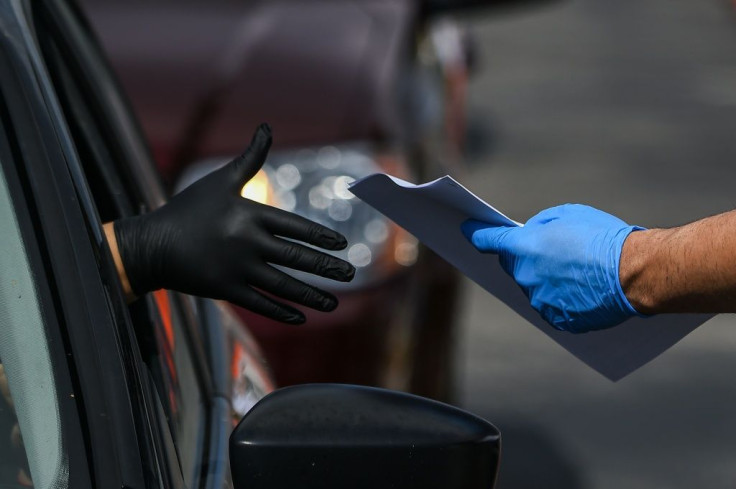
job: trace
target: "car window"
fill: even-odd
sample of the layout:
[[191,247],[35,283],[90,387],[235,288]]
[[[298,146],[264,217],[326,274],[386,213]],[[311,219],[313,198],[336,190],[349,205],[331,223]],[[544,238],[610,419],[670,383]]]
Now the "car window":
[[0,271],[0,488],[28,487],[45,488],[62,488],[67,486],[68,469],[66,464],[57,396],[45,327],[32,273],[4,175],[0,169]]
[[[43,55],[83,167],[88,185],[103,222],[134,214],[146,206],[144,191],[131,173],[131,166],[124,149],[125,137],[118,133],[103,105],[105,101],[97,96],[104,90],[98,86],[93,72],[84,69],[86,61],[80,53],[87,52],[72,44],[78,40],[71,35],[60,36],[50,20],[42,15],[37,20],[37,32]],[[181,308],[180,301],[176,295],[161,291],[143,297],[130,307],[130,314],[141,351],[141,355],[152,376],[160,402],[163,407],[185,481],[190,488],[196,486],[201,470],[206,417],[205,393],[196,361],[196,355]]]
[[197,478],[199,470],[198,457],[202,455],[200,448],[203,442],[201,430],[191,429],[198,426],[201,415],[200,405],[201,401],[197,384],[197,373],[191,359],[192,353],[186,339],[186,334],[182,327],[184,322],[176,294],[165,290],[159,290],[152,294],[156,307],[155,331],[157,344],[159,348],[158,361],[158,371],[166,378],[156,383],[166,389],[166,394],[162,399],[165,410],[169,414],[174,434],[174,443],[179,450],[185,480],[189,481]]

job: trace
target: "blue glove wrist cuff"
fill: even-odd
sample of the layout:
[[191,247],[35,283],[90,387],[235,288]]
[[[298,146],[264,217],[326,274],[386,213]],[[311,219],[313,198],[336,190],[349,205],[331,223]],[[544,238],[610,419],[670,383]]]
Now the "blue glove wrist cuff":
[[636,226],[630,226],[623,235],[622,239],[620,239],[617,245],[617,249],[615,250],[616,262],[615,264],[616,268],[616,287],[621,303],[629,312],[631,316],[635,316],[643,318],[651,317],[651,315],[642,314],[633,307],[626,296],[621,285],[621,282],[619,274],[620,264],[620,259],[624,242],[632,232],[646,230],[647,228]]

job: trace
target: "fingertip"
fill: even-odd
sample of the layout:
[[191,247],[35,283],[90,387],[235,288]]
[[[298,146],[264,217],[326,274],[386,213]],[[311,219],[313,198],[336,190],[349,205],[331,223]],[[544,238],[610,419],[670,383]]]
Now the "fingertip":
[[283,303],[278,302],[279,307],[278,316],[273,318],[279,321],[289,324],[296,325],[302,324],[306,322],[306,317],[300,310]]
[[341,234],[337,233],[336,239],[335,250],[342,250],[346,248],[347,248],[348,242],[346,238],[346,237]]
[[271,127],[266,123],[262,123],[264,124],[260,124],[254,135],[251,145],[256,147],[260,151],[266,151],[270,147],[272,140],[272,134]]
[[325,229],[323,231],[318,244],[321,247],[328,250],[337,251],[342,250],[346,248],[348,244],[347,239],[341,234],[333,230]]
[[466,238],[472,241],[472,237],[475,232],[488,226],[488,224],[477,220],[472,219],[468,219],[461,224],[461,230]]
[[351,264],[350,263],[348,268],[347,266],[345,273],[343,282],[350,282],[354,279],[356,272],[356,267]]
[[251,160],[255,157],[257,159],[265,159],[265,155],[270,147],[272,139],[271,130],[269,124],[263,123],[258,126],[252,136],[250,144],[242,153],[240,159],[244,161]]
[[337,262],[333,261],[321,270],[315,270],[314,273],[330,279],[342,282],[351,282],[355,274],[355,268],[353,265],[346,261],[338,259]]
[[501,251],[504,237],[516,228],[501,226],[486,226],[473,232],[470,241],[479,251],[497,253]]
[[273,136],[272,135],[272,129],[270,125],[270,124],[264,122],[260,124],[258,129],[265,135],[269,137]]
[[291,315],[283,319],[283,323],[284,322],[291,325],[301,325],[305,323],[307,318],[303,315],[299,314],[300,315]]
[[339,302],[337,298],[330,294],[329,295],[325,293],[326,296],[323,302],[322,312],[331,312],[335,310],[338,306]]
[[228,166],[231,176],[232,185],[239,191],[245,183],[255,176],[265,162],[271,145],[272,140],[270,126],[267,124],[260,124],[253,135],[249,146],[236,158]]

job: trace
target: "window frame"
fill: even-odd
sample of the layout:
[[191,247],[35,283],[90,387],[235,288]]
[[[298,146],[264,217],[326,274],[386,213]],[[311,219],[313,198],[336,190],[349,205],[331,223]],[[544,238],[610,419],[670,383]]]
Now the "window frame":
[[[65,457],[69,471],[68,481],[69,487],[86,487],[90,486],[88,462],[78,407],[74,395],[78,390],[72,376],[72,371],[68,368],[63,334],[56,307],[57,298],[47,274],[48,266],[47,258],[42,251],[45,246],[39,241],[33,204],[28,201],[28,185],[24,180],[25,176],[18,168],[22,163],[18,161],[18,146],[14,139],[14,130],[7,126],[9,111],[6,103],[9,73],[2,73],[0,77],[0,138],[0,171],[5,179],[22,240],[25,254],[33,276],[33,282],[43,323],[52,368],[56,394],[56,406],[58,410],[61,429],[61,450]],[[5,50],[0,46],[0,64],[6,66]]]
[[[16,201],[21,194],[29,212],[19,217],[25,241],[33,251],[32,262],[49,331],[54,337],[52,361],[60,377],[67,371],[69,380],[58,391],[70,394],[59,398],[65,439],[69,441],[67,451],[70,461],[70,487],[161,487],[161,472],[152,438],[157,424],[150,414],[152,401],[145,393],[146,380],[128,322],[118,320],[127,314],[119,287],[104,287],[102,276],[117,276],[99,222],[84,218],[94,213],[94,207],[83,181],[83,176],[57,102],[38,50],[29,18],[31,4],[21,0],[11,0],[0,5],[0,21],[4,36],[0,44],[4,69],[0,71],[0,88],[5,102],[4,121],[16,137],[16,153],[23,161],[14,161],[7,173],[18,170],[9,185]],[[6,169],[10,163],[6,158],[2,163]]]
[[[45,0],[35,5],[41,5],[49,27],[57,38],[58,47],[72,70],[77,72],[77,81],[81,80],[85,85],[80,89],[95,102],[87,113],[101,123],[99,130],[113,143],[108,152],[112,157],[111,169],[105,170],[110,174],[119,175],[125,188],[133,202],[133,207],[119,208],[120,216],[127,216],[137,206],[144,209],[151,209],[163,203],[163,188],[151,162],[150,157],[139,129],[102,54],[81,14],[74,5],[63,1]],[[171,304],[174,315],[180,318],[181,340],[190,351],[203,405],[203,414],[200,419],[199,452],[194,455],[197,461],[192,479],[195,486],[203,486],[209,475],[206,470],[211,465],[210,452],[226,446],[220,437],[212,437],[213,426],[223,419],[219,407],[212,405],[215,394],[212,382],[211,366],[205,348],[207,332],[203,332],[198,326],[198,314],[193,301],[184,295],[171,293]],[[100,222],[95,213],[87,211],[87,218],[96,225]],[[150,294],[140,301],[145,302],[150,310],[155,301]],[[90,192],[84,181],[76,183],[79,191]],[[166,443],[159,443],[160,450],[166,450]],[[165,429],[163,420],[159,421],[159,428]]]

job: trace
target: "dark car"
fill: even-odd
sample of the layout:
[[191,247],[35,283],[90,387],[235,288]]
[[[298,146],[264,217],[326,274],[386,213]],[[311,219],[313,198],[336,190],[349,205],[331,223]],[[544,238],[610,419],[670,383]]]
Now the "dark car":
[[0,361],[3,365],[0,449],[1,484],[26,485],[32,473],[37,487],[87,487],[91,476],[97,487],[142,487],[156,478],[168,483],[181,478],[190,488],[205,483],[220,488],[229,473],[224,452],[230,430],[243,414],[274,387],[253,340],[232,313],[220,304],[165,291],[149,294],[128,308],[121,294],[117,277],[102,232],[101,223],[157,206],[165,200],[144,144],[87,29],[70,6],[62,2],[5,2],[1,8],[2,38],[0,161],[2,165],[2,244],[0,318]]
[[311,386],[271,392],[274,387],[256,346],[241,323],[219,303],[161,290],[126,305],[101,224],[154,208],[166,200],[146,148],[93,37],[75,5],[64,0],[13,0],[0,3],[0,294],[0,486],[51,488],[224,488],[241,487],[385,487],[390,479],[406,487],[490,487],[495,477],[499,436],[488,423],[448,406],[389,391],[334,385]]
[[309,313],[307,324],[296,330],[239,309],[261,344],[280,384],[333,381],[389,386],[440,399],[451,399],[459,280],[456,271],[397,226],[347,192],[347,182],[381,171],[414,181],[425,181],[462,170],[461,157],[466,130],[465,96],[470,68],[469,36],[445,14],[470,6],[520,5],[527,1],[329,0],[303,1],[193,0],[182,1],[84,0],[84,4],[140,117],[162,173],[172,187],[190,183],[241,151],[244,137],[260,120],[269,121],[275,130],[275,148],[248,195],[333,227],[347,236],[351,246],[341,254],[359,269],[351,284],[319,284],[339,297],[340,305],[332,314]]

